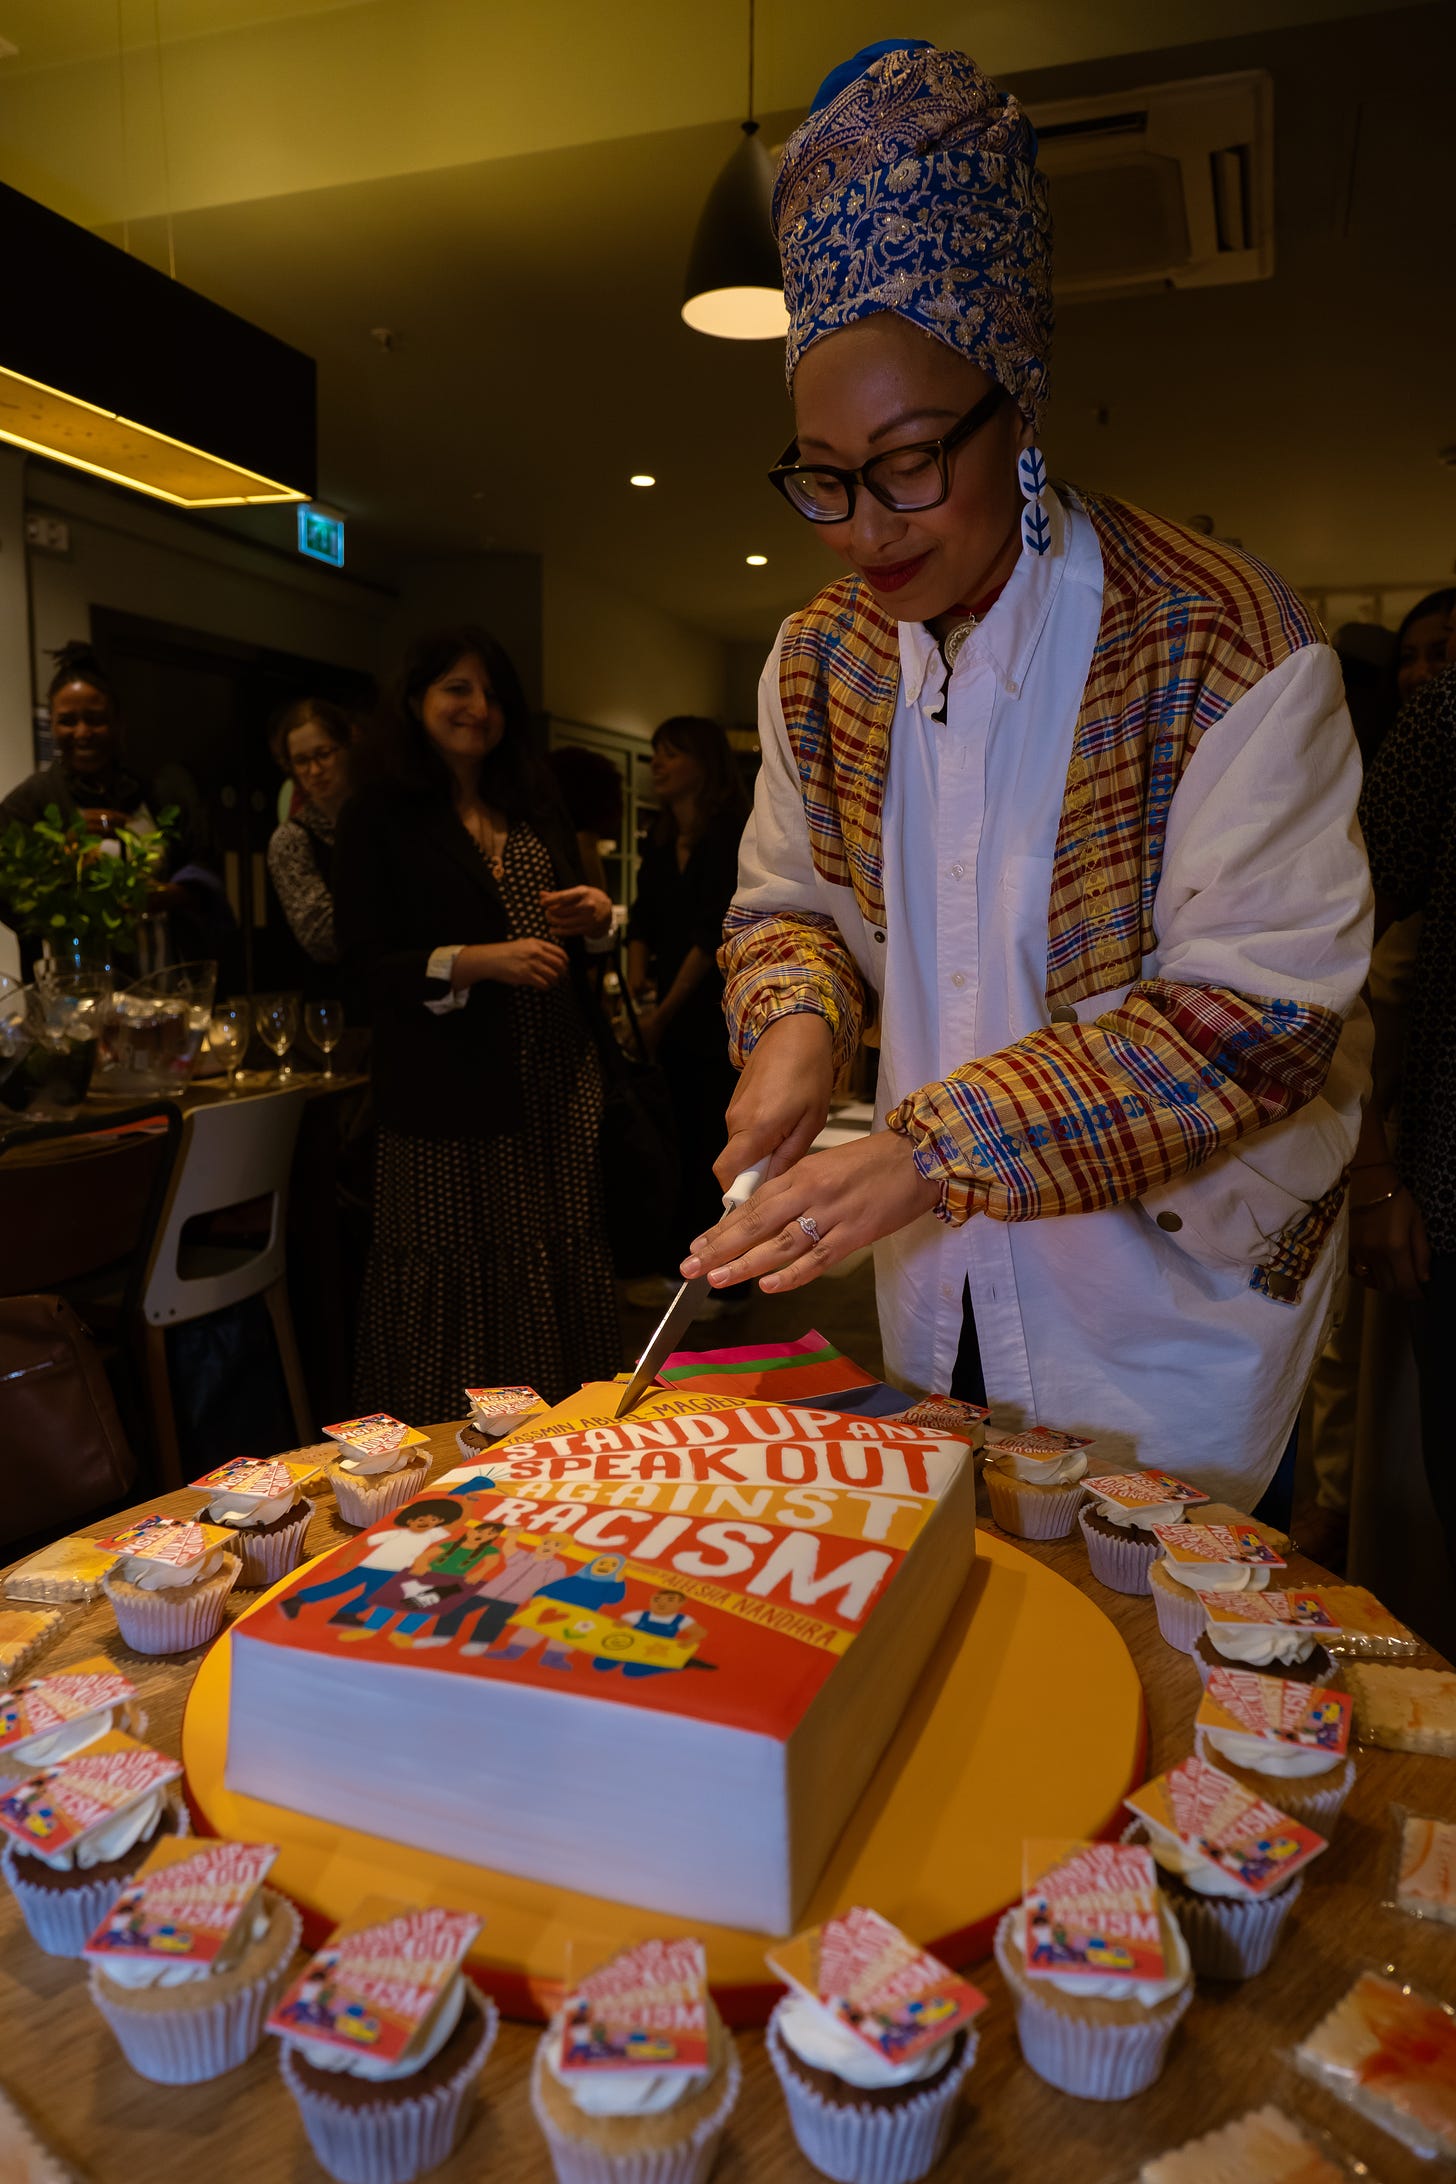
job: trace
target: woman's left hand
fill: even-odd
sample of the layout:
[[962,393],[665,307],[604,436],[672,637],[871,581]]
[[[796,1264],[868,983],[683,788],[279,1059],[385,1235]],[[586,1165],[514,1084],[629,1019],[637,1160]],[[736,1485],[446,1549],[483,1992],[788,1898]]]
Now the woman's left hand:
[[609,897],[600,889],[584,884],[557,891],[542,891],[541,897],[550,933],[558,939],[582,935],[599,939],[611,928],[612,906]]
[[883,1129],[858,1142],[807,1156],[781,1175],[763,1184],[752,1199],[694,1242],[680,1272],[687,1278],[706,1272],[715,1288],[756,1278],[765,1292],[799,1289],[850,1254],[935,1209],[940,1186],[919,1174],[909,1140]]

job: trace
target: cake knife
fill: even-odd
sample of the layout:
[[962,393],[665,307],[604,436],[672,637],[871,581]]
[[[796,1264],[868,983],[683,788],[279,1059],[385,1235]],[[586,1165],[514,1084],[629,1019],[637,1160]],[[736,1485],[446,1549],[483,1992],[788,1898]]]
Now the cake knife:
[[[620,1419],[634,1410],[654,1384],[660,1367],[676,1348],[680,1338],[700,1311],[705,1300],[713,1293],[706,1274],[685,1280],[645,1347],[613,1415]],[[747,1203],[767,1175],[767,1160],[740,1173],[723,1197],[724,1211],[733,1211]]]

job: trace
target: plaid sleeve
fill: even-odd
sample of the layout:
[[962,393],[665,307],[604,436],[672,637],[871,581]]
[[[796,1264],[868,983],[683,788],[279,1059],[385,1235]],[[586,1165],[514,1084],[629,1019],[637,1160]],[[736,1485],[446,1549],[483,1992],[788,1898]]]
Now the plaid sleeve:
[[1298,1110],[1320,1090],[1338,1042],[1342,1019],[1330,1008],[1150,980],[1133,987],[1122,1005],[1092,1023],[1053,1024],[910,1095],[887,1118],[889,1126],[912,1141],[921,1173],[942,1185],[939,1216],[956,1226],[976,1211],[1006,1222],[1097,1209],[1128,1201],[1201,1165],[1221,1148]]
[[724,1003],[733,1065],[740,1070],[766,1026],[784,1015],[810,1012],[822,1015],[831,1029],[836,1074],[852,1058],[858,1044],[864,1011],[863,988],[857,968],[832,916],[803,910],[758,912],[736,903],[728,912],[718,959],[725,981]]

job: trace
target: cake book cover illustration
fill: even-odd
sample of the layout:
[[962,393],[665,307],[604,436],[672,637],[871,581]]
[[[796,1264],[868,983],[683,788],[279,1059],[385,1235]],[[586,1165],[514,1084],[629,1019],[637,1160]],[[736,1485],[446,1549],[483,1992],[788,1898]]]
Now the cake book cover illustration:
[[152,1515],[99,1542],[101,1546],[122,1556],[185,1570],[216,1549],[233,1544],[231,1533],[224,1527],[194,1520]]
[[1213,1562],[1284,1568],[1284,1559],[1253,1526],[1193,1524],[1179,1524],[1151,1526],[1168,1560],[1176,1566],[1188,1567]]
[[986,2005],[986,1996],[873,1910],[858,1906],[770,1950],[766,1962],[782,1979],[830,2012],[882,2059],[897,2066],[915,2060],[966,2027]]
[[1237,1732],[1344,1757],[1349,1744],[1353,1703],[1347,1694],[1249,1670],[1219,1666],[1211,1671],[1195,1719],[1195,1729]]
[[1204,1760],[1195,1756],[1131,1794],[1125,1802],[1152,1830],[1196,1847],[1203,1857],[1255,1898],[1281,1886],[1327,1847],[1327,1841]]
[[283,1458],[261,1459],[239,1457],[225,1463],[191,1483],[190,1491],[205,1493],[214,1501],[223,1501],[231,1494],[248,1504],[290,1496],[320,1472],[320,1463]]
[[399,2061],[417,2040],[454,1979],[469,1948],[485,1923],[478,1916],[441,1909],[412,1909],[381,1898],[368,1898],[310,1961],[273,2010],[265,2028],[290,2040],[335,2047],[350,2053],[364,2052],[384,2064]]
[[322,1430],[326,1438],[339,1444],[345,1451],[372,1452],[391,1452],[397,1449],[423,1444],[427,1438],[424,1433],[389,1414],[367,1414],[358,1418],[325,1426]]
[[1339,1630],[1338,1621],[1320,1591],[1289,1589],[1204,1595],[1203,1602],[1209,1623],[1231,1625],[1237,1623],[1279,1624],[1303,1628],[1320,1635]]
[[578,2078],[628,2072],[706,2072],[709,2062],[706,1956],[700,1942],[688,1939],[650,1940],[619,1952],[579,1976],[572,1970],[563,2007],[558,2063],[563,2073]]
[[239,1627],[238,1638],[300,1652],[580,1690],[623,1703],[772,1731],[798,1720],[884,1596],[946,1494],[970,1469],[966,1443],[890,1422],[774,1406],[733,1406],[718,1398],[666,1396],[642,1414],[533,1437],[529,1428],[434,1481],[397,1512],[308,1570]]
[[1083,1478],[1082,1484],[1087,1491],[1099,1499],[1133,1510],[1177,1502],[1186,1506],[1207,1503],[1210,1497],[1202,1490],[1171,1473],[1155,1469]]
[[68,1670],[35,1676],[0,1698],[0,1755],[17,1743],[64,1728],[85,1717],[126,1707],[136,1696],[136,1687],[103,1655],[86,1659]]
[[278,1855],[276,1846],[168,1839],[157,1844],[84,1949],[85,1959],[105,1965],[121,1960],[167,1966],[211,1966],[227,1947]]
[[1029,1839],[1023,1854],[1023,1954],[1027,1976],[1079,1979],[1115,1987],[1164,1978],[1165,1958],[1152,1852],[1141,1846]]
[[0,1791],[0,1828],[19,1846],[48,1858],[74,1844],[92,1828],[182,1775],[181,1763],[142,1744],[122,1732],[112,1731],[85,1749]]

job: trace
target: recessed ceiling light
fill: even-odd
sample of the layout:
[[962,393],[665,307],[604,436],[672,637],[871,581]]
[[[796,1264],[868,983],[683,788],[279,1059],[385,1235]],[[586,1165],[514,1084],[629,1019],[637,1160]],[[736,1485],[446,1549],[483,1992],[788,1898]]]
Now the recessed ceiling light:
[[746,564],[751,567],[761,567],[767,565],[767,556],[755,553],[746,556]]
[[637,473],[630,476],[629,483],[633,486],[639,488],[649,488],[655,486],[656,480],[653,475],[645,473]]

